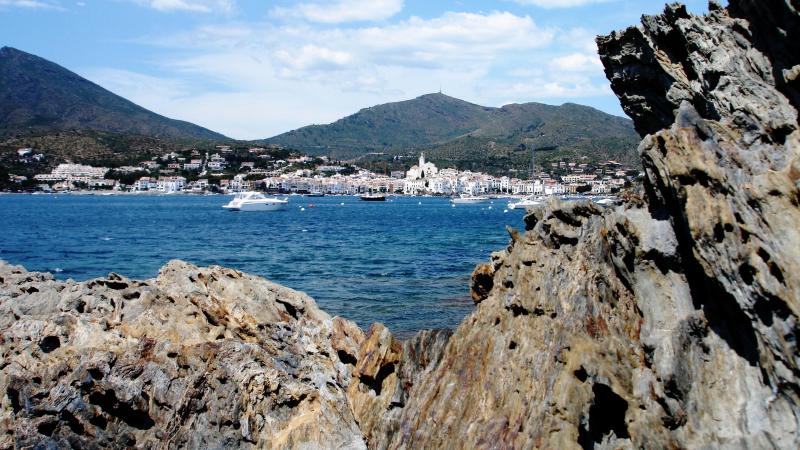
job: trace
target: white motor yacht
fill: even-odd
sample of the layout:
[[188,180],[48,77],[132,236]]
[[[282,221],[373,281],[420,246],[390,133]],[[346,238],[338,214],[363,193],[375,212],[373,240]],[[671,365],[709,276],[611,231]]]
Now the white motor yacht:
[[541,197],[529,197],[520,200],[516,202],[509,202],[508,209],[525,208],[533,207],[543,205],[545,200]]
[[473,196],[463,194],[460,196],[451,198],[450,201],[453,204],[473,204],[482,203],[489,200],[487,197]]
[[265,196],[261,193],[257,192],[244,192],[236,195],[234,199],[222,207],[231,211],[274,211],[282,209],[288,204],[288,200]]
[[605,198],[593,199],[594,203],[598,204],[598,205],[606,207],[613,206],[616,202],[614,198],[608,197],[603,197]]

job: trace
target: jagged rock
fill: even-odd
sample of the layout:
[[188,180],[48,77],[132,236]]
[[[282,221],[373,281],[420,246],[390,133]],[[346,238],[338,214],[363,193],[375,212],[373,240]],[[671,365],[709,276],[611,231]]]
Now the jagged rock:
[[[708,16],[692,16],[680,5],[669,5],[662,15],[643,18],[642,25],[597,40],[611,85],[644,138],[640,147],[646,175],[643,199],[629,198],[623,206],[602,211],[589,203],[549,204],[528,214],[525,233],[513,232],[509,247],[475,270],[471,287],[477,310],[463,321],[448,342],[438,363],[427,370],[407,392],[405,405],[391,410],[392,426],[370,422],[367,431],[389,430],[386,439],[368,438],[369,448],[797,448],[800,444],[800,391],[797,341],[800,304],[800,168],[797,107],[800,16],[794,1],[731,0],[727,9],[713,2]],[[389,337],[375,342],[389,345]]]
[[348,399],[356,419],[370,448],[385,448],[389,445],[393,436],[410,431],[400,429],[402,413],[408,399],[409,392],[413,391],[426,375],[438,366],[449,338],[453,332],[449,330],[423,330],[404,342],[397,341],[383,325],[375,324],[370,328],[358,351],[358,360],[348,391]]
[[487,298],[493,287],[494,279],[494,271],[492,265],[487,263],[483,263],[476,266],[471,277],[471,296],[475,304],[478,304]]
[[[800,63],[800,12],[794,2],[733,0],[727,10],[715,4],[707,17],[690,16],[681,5],[669,5],[663,17],[644,19],[642,28],[598,40],[607,73],[626,110],[638,109],[626,93],[637,91],[634,69],[625,61],[644,46],[659,56],[649,69],[669,75],[669,91],[684,91],[684,97],[666,97],[674,118],[665,126],[645,137],[639,148],[646,171],[645,187],[652,215],[668,216],[674,229],[695,308],[701,310],[710,330],[758,372],[748,379],[739,371],[728,380],[748,388],[749,393],[738,396],[739,407],[730,406],[729,418],[745,424],[733,429],[743,434],[750,426],[773,438],[773,443],[794,443],[772,437],[770,427],[783,426],[785,430],[795,429],[796,423],[784,423],[798,416],[800,364],[797,345],[797,318],[800,313],[800,136],[798,129],[798,89],[790,71]],[[639,33],[635,44],[624,36]],[[772,391],[766,396],[754,393],[762,389]],[[621,54],[611,55],[610,50],[624,48]],[[771,406],[756,408],[758,402],[768,402]],[[675,46],[675,37],[684,45]]]
[[115,275],[82,283],[54,281],[50,275],[33,273],[0,262],[0,393],[0,447],[149,448],[250,448],[366,448],[348,404],[345,395],[350,373],[332,346],[332,335],[347,330],[359,339],[356,325],[324,314],[308,296],[240,272],[219,267],[199,268],[177,261],[164,266],[156,280],[138,282]]
[[728,9],[712,2],[708,16],[692,16],[681,5],[669,5],[662,15],[643,18],[642,25],[597,40],[611,85],[644,138],[639,148],[646,172],[642,197],[629,193],[624,205],[601,209],[590,203],[550,203],[527,214],[524,231],[510,230],[511,243],[474,272],[472,287],[476,308],[454,332],[423,332],[402,343],[380,324],[365,333],[346,320],[328,318],[306,295],[224,268],[199,269],[181,262],[169,263],[155,280],[138,282],[115,275],[84,283],[54,281],[51,277],[0,264],[0,446],[117,447],[447,448],[800,448],[800,356],[797,345],[800,298],[800,143],[797,75],[800,71],[800,19],[795,0],[730,0]]

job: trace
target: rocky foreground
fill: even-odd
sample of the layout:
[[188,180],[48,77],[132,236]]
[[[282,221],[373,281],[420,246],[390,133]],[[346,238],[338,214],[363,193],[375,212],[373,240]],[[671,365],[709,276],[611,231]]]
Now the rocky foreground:
[[473,273],[474,310],[454,332],[423,332],[402,343],[380,324],[364,332],[349,321],[327,316],[305,295],[230,269],[195,267],[179,261],[166,265],[155,280],[135,281],[116,275],[81,283],[55,281],[52,277],[0,263],[0,447],[283,448],[800,448],[800,356],[797,345],[800,304],[800,88],[800,12],[789,0],[730,0],[728,9],[712,3],[708,16],[691,16],[679,5],[668,6],[663,16],[645,17],[641,26],[598,39],[601,56],[613,88],[644,138],[639,148],[646,171],[645,192],[617,208],[602,210],[589,203],[550,204],[527,215],[525,230],[510,230],[511,243]]

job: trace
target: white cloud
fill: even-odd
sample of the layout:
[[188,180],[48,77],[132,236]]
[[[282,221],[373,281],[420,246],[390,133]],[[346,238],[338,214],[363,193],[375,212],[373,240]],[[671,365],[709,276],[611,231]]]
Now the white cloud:
[[235,6],[235,0],[136,0],[137,3],[153,8],[160,11],[185,11],[206,13],[215,12],[219,12],[228,13],[232,12]]
[[435,68],[446,67],[458,70],[480,66],[484,67],[499,59],[517,58],[523,52],[545,47],[553,42],[557,31],[538,27],[529,16],[519,16],[506,12],[493,12],[486,14],[464,13],[446,13],[439,17],[430,19],[412,18],[389,25],[377,27],[319,29],[306,25],[288,26],[274,26],[267,24],[249,26],[201,27],[192,32],[152,39],[151,43],[167,47],[176,47],[208,54],[217,53],[250,55],[257,58],[273,58],[276,65],[292,69],[312,70],[349,67],[353,69],[371,66],[390,66]]
[[7,7],[16,7],[34,9],[63,9],[58,2],[54,1],[46,0],[0,0],[0,8]]
[[561,80],[556,80],[549,78],[540,78],[509,84],[496,84],[488,88],[494,97],[513,99],[525,98],[540,99],[569,99],[593,97],[613,94],[606,83],[600,82],[594,82],[590,79],[584,78]]
[[[500,106],[507,102],[552,101],[605,98],[613,99],[596,56],[592,33],[580,28],[564,30],[540,27],[530,16],[495,11],[484,13],[464,13],[448,12],[433,18],[411,18],[381,25],[359,26],[319,26],[307,22],[265,23],[234,23],[202,26],[186,32],[139,41],[169,49],[169,57],[160,62],[158,69],[169,76],[166,80],[130,76],[137,82],[128,84],[106,73],[97,81],[115,86],[120,94],[162,114],[197,123],[235,138],[250,139],[267,137],[311,123],[329,123],[367,106],[408,99],[443,88],[446,94],[488,106]],[[173,80],[193,80],[197,85],[184,85]]]
[[485,64],[498,57],[506,57],[507,51],[523,51],[546,46],[553,40],[554,34],[553,30],[539,28],[529,16],[519,16],[506,12],[493,12],[488,14],[460,13],[449,12],[437,18],[425,19],[413,17],[406,21],[394,25],[361,29],[346,33],[350,41],[362,45],[365,51],[386,64],[439,66],[452,64],[456,62],[481,62]]
[[583,6],[591,4],[604,3],[617,0],[513,0],[517,3],[524,5],[531,5],[549,9],[558,8],[563,8]]
[[594,72],[602,70],[602,64],[598,56],[595,54],[572,53],[564,56],[557,57],[550,61],[550,65],[553,69],[568,72]]
[[346,52],[333,50],[332,49],[311,44],[308,44],[295,51],[285,50],[280,50],[275,53],[276,58],[289,67],[302,70],[317,69],[323,69],[323,70],[345,66],[353,60],[352,55]]
[[332,24],[351,22],[376,21],[389,18],[402,11],[404,0],[335,0],[337,1],[302,3],[292,7],[277,7],[272,9],[272,14],[277,17],[301,19],[313,22]]
[[150,105],[157,105],[166,98],[177,99],[187,95],[191,90],[187,83],[176,79],[162,78],[130,71],[117,69],[102,68],[89,70],[84,74],[86,78],[94,81],[106,89],[146,108]]
[[597,48],[596,39],[597,33],[588,30],[583,28],[572,28],[561,32],[558,37],[557,44],[559,48],[568,49],[574,49],[583,53],[595,54],[598,52]]
[[[342,108],[351,113],[366,105],[376,103],[378,97],[360,92],[350,93],[331,91],[325,86],[307,83],[301,80],[271,79],[260,85],[246,85],[240,90],[211,90],[185,84],[183,76],[169,77],[157,77],[129,71],[109,69],[88,70],[84,75],[98,84],[146,108],[168,117],[188,121],[235,138],[250,139],[264,138],[311,123],[328,123],[342,117]],[[314,98],[313,106],[307,102]]]

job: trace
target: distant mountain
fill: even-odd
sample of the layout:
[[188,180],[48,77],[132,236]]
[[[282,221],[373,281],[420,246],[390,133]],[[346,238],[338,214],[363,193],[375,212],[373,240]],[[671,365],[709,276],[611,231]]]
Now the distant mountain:
[[607,114],[589,107],[573,104],[556,106],[534,103],[508,105],[501,108],[484,107],[441,94],[427,94],[412,100],[386,104],[364,109],[329,125],[312,125],[273,137],[266,141],[318,155],[329,155],[339,158],[353,158],[372,152],[404,153],[410,151],[426,151],[433,160],[452,161],[457,164],[477,160],[482,166],[490,159],[499,164],[512,162],[516,165],[529,164],[531,147],[540,150],[545,158],[554,156],[585,157],[592,159],[620,159],[624,161],[636,161],[636,146],[640,140],[630,120]]
[[363,109],[357,113],[328,125],[311,125],[268,139],[268,141],[289,147],[297,148],[315,154],[326,154],[330,152],[355,156],[364,152],[381,151],[387,148],[400,149],[450,140],[469,133],[479,128],[490,119],[492,112],[491,108],[486,108],[441,94],[430,94],[411,100],[381,105]]
[[9,47],[3,47],[0,51],[0,132],[23,132],[44,133],[68,130],[109,132],[120,134],[145,136],[164,139],[191,139],[210,140],[227,139],[223,135],[187,122],[166,118],[141,107],[105,89],[50,61]]
[[615,160],[634,166],[640,164],[637,152],[640,136],[636,133],[631,120],[604,113],[591,107],[569,103],[557,106],[534,103],[508,105],[494,110],[492,121],[468,135],[443,143],[431,145],[424,149],[430,160],[448,162],[461,169],[472,169],[498,173],[513,169],[526,173],[530,169],[531,150],[535,150],[535,157],[538,166],[562,160],[583,161]]

